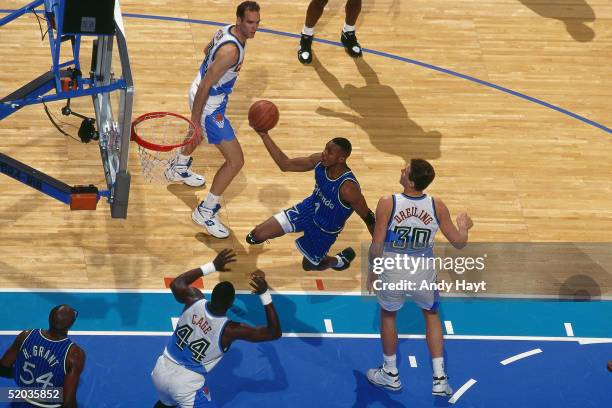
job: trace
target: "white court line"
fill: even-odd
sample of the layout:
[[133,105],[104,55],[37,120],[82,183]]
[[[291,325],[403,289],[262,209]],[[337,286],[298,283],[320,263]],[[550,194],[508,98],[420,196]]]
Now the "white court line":
[[[60,293],[158,293],[170,293],[171,289],[106,289],[76,288],[56,288],[52,289],[44,288],[0,288],[0,293],[9,292],[30,292],[51,293],[55,292]],[[445,293],[440,295],[440,297],[474,299],[474,298],[513,299],[545,299],[556,300],[561,299],[568,300],[572,300],[576,297],[563,295],[559,296],[555,295],[528,295],[506,294],[477,294],[469,296],[457,293]],[[311,291],[289,290],[287,291],[274,291],[273,294],[286,295],[309,295],[322,296],[326,295],[341,296],[361,296],[374,298],[376,295],[365,295],[360,291],[347,291],[343,292],[337,291]],[[612,301],[612,296],[600,296],[596,300]],[[236,290],[236,294],[251,294],[251,290]],[[204,293],[212,293],[211,289],[201,290]]]
[[333,333],[333,329],[332,322],[330,319],[324,319],[325,328],[327,333]]
[[[612,343],[612,338],[584,338],[520,336],[490,336],[468,335],[445,335],[443,339],[450,340],[478,340],[501,341],[537,341],[560,342],[576,342],[582,344]],[[346,333],[283,333],[283,337],[290,338],[316,338],[318,337],[329,338],[380,339],[380,334]],[[106,336],[120,335],[131,336],[168,336],[172,335],[172,331],[70,331],[68,335]],[[426,335],[406,335],[400,334],[398,337],[402,339],[424,339]],[[18,335],[22,330],[0,330],[0,336],[9,335]]]
[[574,333],[573,328],[571,323],[565,322],[567,323],[564,323],[565,330],[568,337],[573,337],[574,335]]
[[411,355],[409,357],[409,363],[411,368],[415,368],[419,367],[417,365],[416,357]]
[[454,334],[454,329],[451,321],[444,321],[444,323],[446,330],[447,334],[452,335]]
[[179,319],[178,317],[172,317],[171,320],[171,322],[173,330],[175,330],[177,326]]
[[521,359],[534,355],[541,353],[543,352],[540,348],[532,350],[522,353],[516,355],[501,361],[500,364],[505,365],[507,365]]
[[474,385],[477,381],[473,379],[470,379],[464,384],[456,391],[455,392],[449,400],[449,403],[453,404],[457,402],[457,401],[468,389]]

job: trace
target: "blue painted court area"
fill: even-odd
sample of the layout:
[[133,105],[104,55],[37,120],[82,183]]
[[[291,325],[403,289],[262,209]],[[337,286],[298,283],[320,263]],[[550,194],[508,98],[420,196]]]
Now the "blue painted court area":
[[[420,407],[456,406],[461,407],[604,407],[609,403],[611,375],[604,366],[612,357],[612,328],[609,322],[612,315],[612,301],[579,302],[531,300],[444,298],[442,305],[442,319],[450,322],[456,335],[446,336],[446,361],[452,386],[456,390],[473,378],[476,382],[452,405],[447,399],[431,395],[431,363],[423,335],[423,320],[415,306],[408,304],[400,313],[400,334],[417,337],[400,340],[399,367],[404,388],[399,394],[377,389],[367,382],[365,371],[381,363],[381,350],[378,338],[378,309],[373,299],[354,295],[285,294],[273,296],[281,318],[285,337],[273,343],[252,344],[238,341],[206,380],[219,407],[250,407],[260,405],[270,407]],[[179,316],[181,308],[170,293],[1,292],[0,299],[0,350],[5,351],[19,329],[46,326],[47,313],[54,304],[69,303],[80,311],[73,339],[87,352],[86,368],[78,393],[83,407],[152,407],[157,398],[149,375],[172,330],[171,317]],[[232,319],[260,323],[264,321],[261,304],[256,296],[241,293],[232,312]],[[500,361],[538,348],[541,352],[505,365]],[[576,339],[568,338],[564,323],[571,323]],[[331,321],[333,333],[326,333],[324,319]],[[12,385],[9,380],[0,379],[0,386]],[[416,363],[416,368],[409,365],[409,356]],[[583,342],[604,342],[597,344],[579,344]],[[19,313],[15,313],[15,305],[20,305]]]

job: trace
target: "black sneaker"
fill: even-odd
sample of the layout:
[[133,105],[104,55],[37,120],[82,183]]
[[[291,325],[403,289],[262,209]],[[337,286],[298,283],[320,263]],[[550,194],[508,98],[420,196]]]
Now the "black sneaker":
[[351,31],[347,32],[342,31],[341,37],[341,41],[347,53],[353,58],[357,58],[362,56],[362,49],[356,37],[355,31]]
[[312,61],[312,56],[311,45],[314,37],[302,33],[300,43],[300,48],[298,51],[298,60],[303,64],[310,64]]
[[349,268],[352,261],[355,259],[356,255],[355,251],[350,247],[346,248],[336,255],[340,257],[343,261],[343,266],[339,267],[332,267],[332,269],[339,271],[345,270]]
[[256,245],[264,243],[266,241],[259,241],[255,240],[252,234],[252,232],[250,232],[246,237],[246,242],[251,245]]

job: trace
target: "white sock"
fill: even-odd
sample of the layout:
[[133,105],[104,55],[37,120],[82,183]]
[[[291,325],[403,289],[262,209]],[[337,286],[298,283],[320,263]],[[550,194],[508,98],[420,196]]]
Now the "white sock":
[[394,354],[390,356],[383,354],[384,362],[383,367],[385,371],[391,374],[396,374],[398,371],[396,365],[396,354]]
[[355,26],[351,26],[345,23],[342,31],[346,33],[347,32],[355,31]]
[[208,208],[209,209],[214,209],[219,202],[220,198],[220,196],[213,195],[213,194],[209,192],[205,200],[204,201],[204,207]]
[[313,36],[314,34],[314,27],[308,27],[304,26],[302,31],[302,35],[303,34],[310,36]]
[[337,264],[334,266],[338,268],[340,267],[343,267],[345,263],[339,255],[336,255],[335,257],[337,260]]
[[432,358],[433,373],[433,377],[442,377],[446,376],[445,370],[444,367],[444,358],[442,357]]
[[186,165],[191,157],[190,155],[184,155],[179,153],[177,157],[178,157],[177,162],[178,165]]

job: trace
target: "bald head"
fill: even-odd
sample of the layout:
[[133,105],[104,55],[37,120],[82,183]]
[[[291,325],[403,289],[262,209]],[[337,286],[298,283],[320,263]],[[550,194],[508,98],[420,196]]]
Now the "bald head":
[[59,331],[64,331],[69,329],[73,324],[76,319],[77,313],[71,306],[65,304],[63,305],[59,305],[50,310],[49,317],[49,326],[50,330]]

